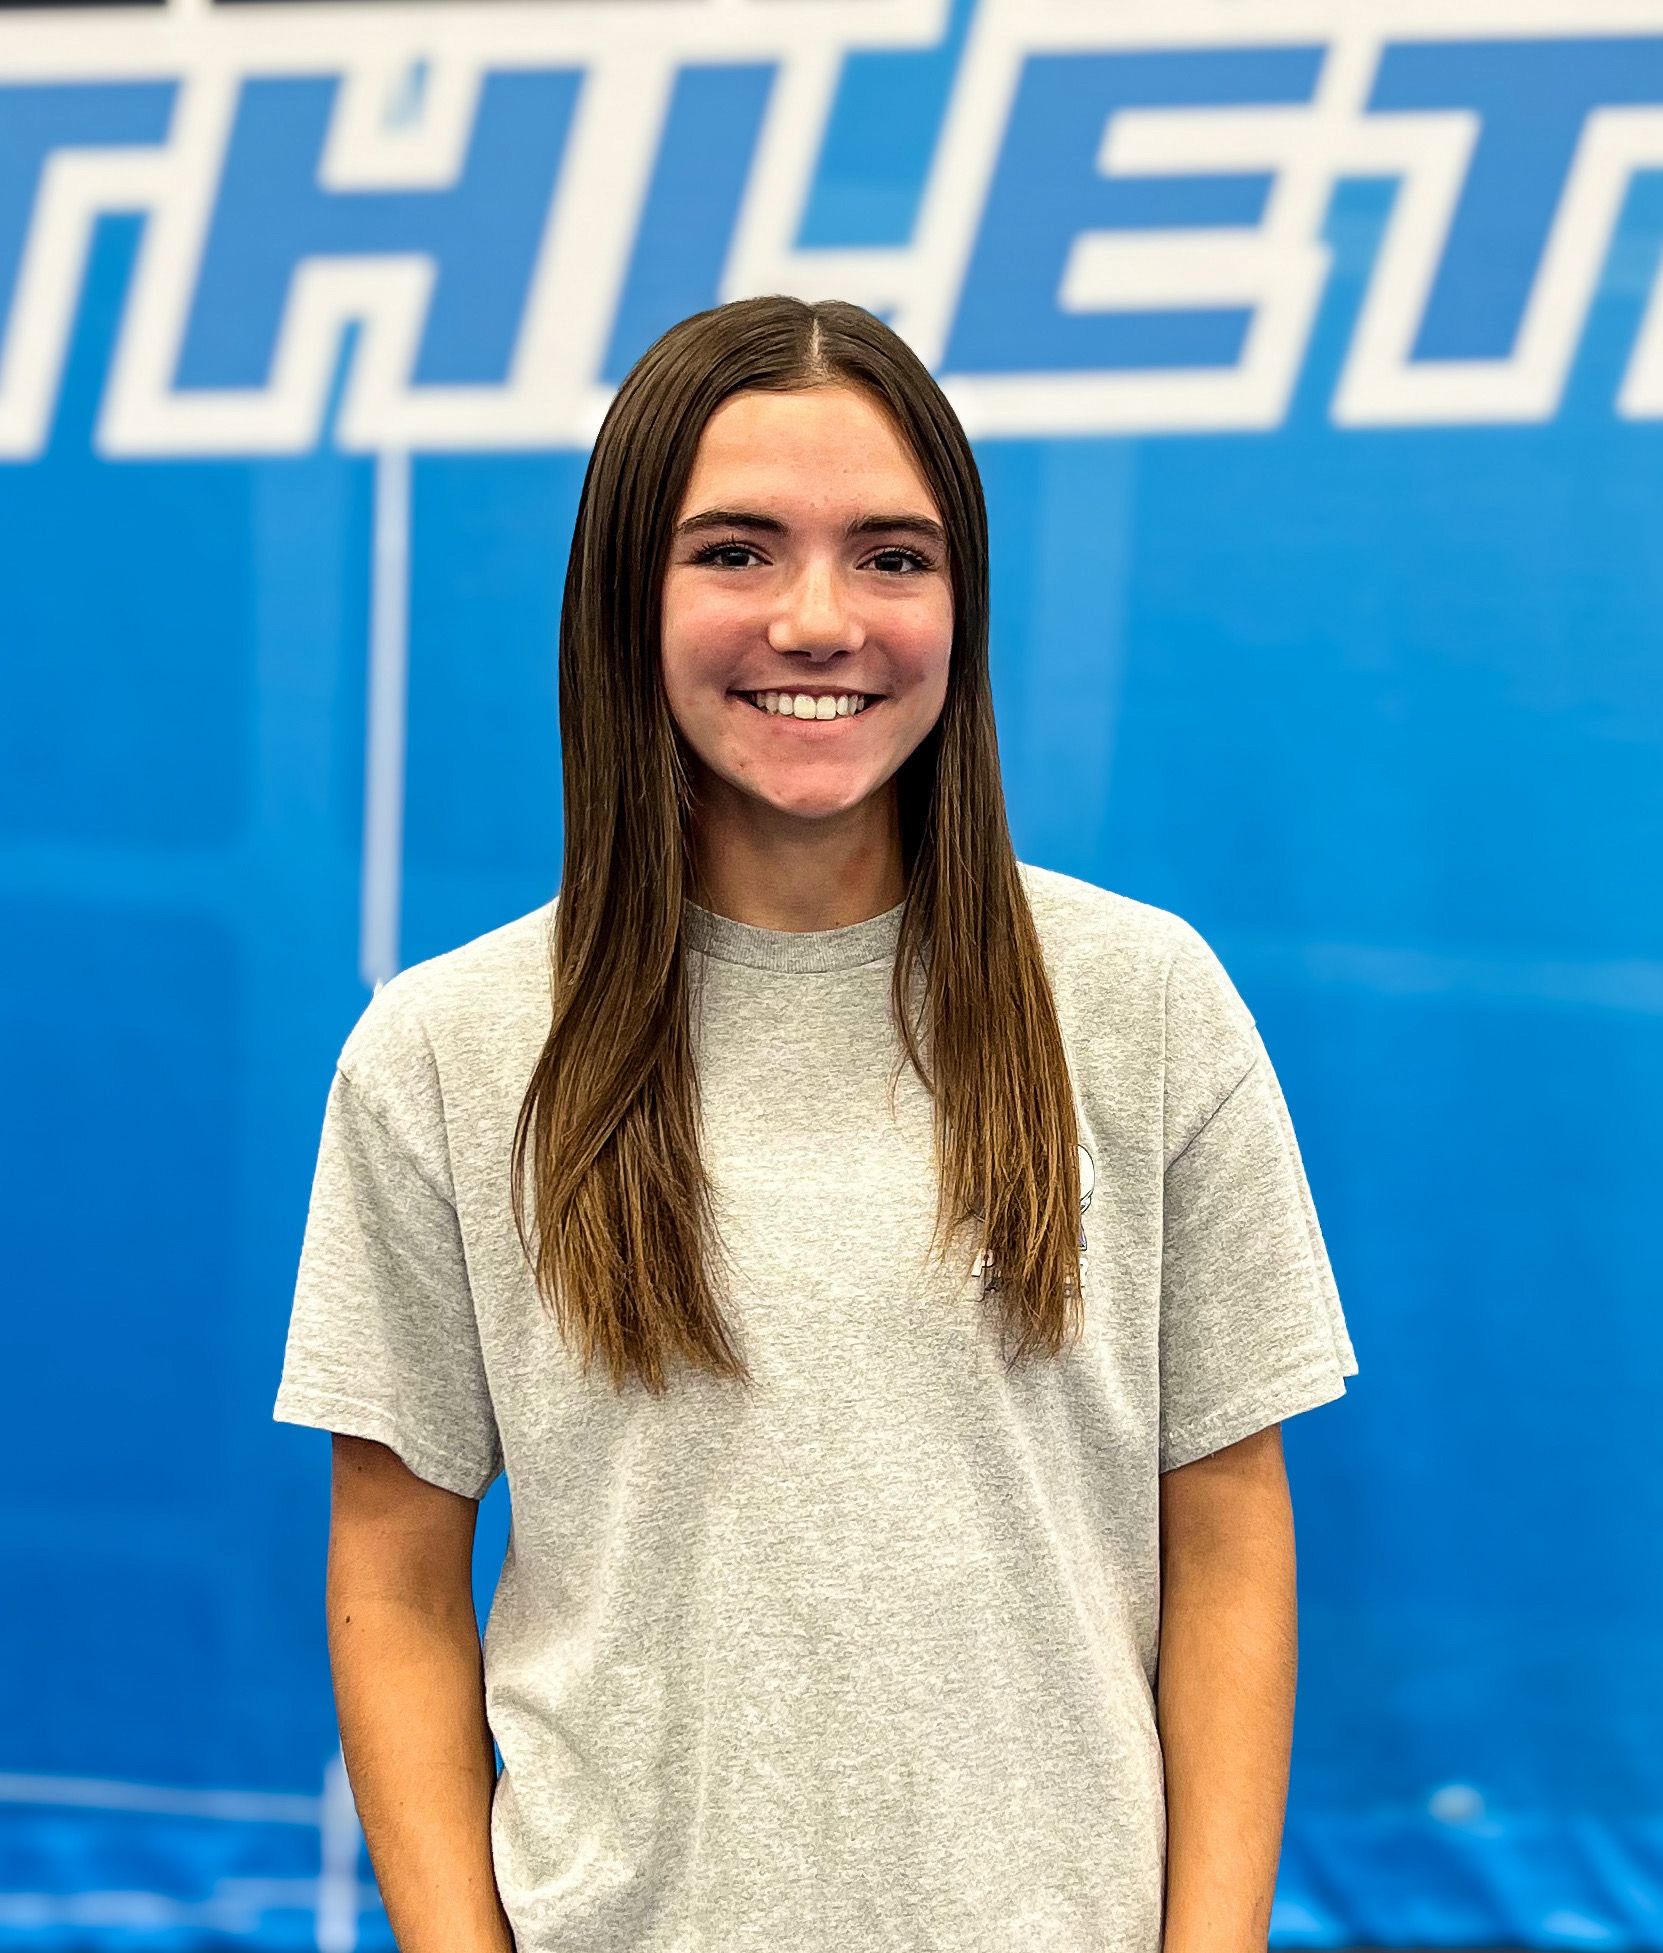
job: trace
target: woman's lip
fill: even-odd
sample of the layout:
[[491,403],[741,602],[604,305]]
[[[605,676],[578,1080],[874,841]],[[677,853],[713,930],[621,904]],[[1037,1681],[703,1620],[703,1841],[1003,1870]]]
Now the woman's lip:
[[807,727],[846,723],[850,720],[864,716],[886,700],[886,695],[871,696],[867,704],[860,713],[837,715],[830,719],[810,718],[799,718],[793,713],[770,713],[765,709],[754,705],[748,695],[742,692],[730,692],[728,696],[731,700],[771,720]]

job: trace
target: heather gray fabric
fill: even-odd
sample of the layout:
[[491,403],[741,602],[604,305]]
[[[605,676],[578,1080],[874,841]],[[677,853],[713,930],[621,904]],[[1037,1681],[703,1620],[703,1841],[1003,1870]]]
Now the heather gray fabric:
[[690,906],[706,1148],[734,1273],[730,1319],[756,1391],[680,1373],[664,1399],[582,1375],[536,1295],[509,1217],[512,1128],[549,1013],[545,936],[553,904],[400,974],[375,994],[345,1043],[330,1091],[275,1417],[385,1441],[423,1478],[473,1498],[506,1470],[512,1535],[484,1633],[488,1716],[504,1760],[491,1818],[495,1872],[521,1953],[1010,1953],[1159,1953],[1165,1839],[1162,1762],[1153,1711],[1158,1633],[1158,1475],[1342,1393],[1357,1367],[1287,1111],[1252,1015],[1207,944],[1181,917],[1054,872],[1023,865],[1072,1068],[1092,1190],[1082,1215],[1087,1335],[1062,1355],[1007,1374],[973,1246],[945,1275],[924,1266],[934,1196],[929,1105],[909,1065],[891,1122],[884,1089],[896,1048],[887,999],[900,911],[807,936],[762,930]]

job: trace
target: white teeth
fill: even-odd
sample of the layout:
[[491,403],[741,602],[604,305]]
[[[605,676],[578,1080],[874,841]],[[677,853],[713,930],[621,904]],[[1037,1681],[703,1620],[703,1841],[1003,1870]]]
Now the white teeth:
[[772,714],[792,716],[801,719],[828,719],[841,716],[854,716],[864,709],[869,701],[863,695],[849,694],[815,696],[782,692],[746,693],[751,701]]

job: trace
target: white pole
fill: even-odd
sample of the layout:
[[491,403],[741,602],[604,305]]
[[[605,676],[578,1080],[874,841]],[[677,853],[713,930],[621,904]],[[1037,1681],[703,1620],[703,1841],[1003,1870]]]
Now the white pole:
[[358,1943],[359,1909],[358,1864],[362,1835],[342,1753],[338,1748],[326,1764],[321,1808],[320,1867],[316,1922],[317,1953],[354,1953]]
[[406,742],[411,474],[410,454],[397,449],[378,452],[375,465],[373,554],[361,897],[360,975],[373,992],[398,970]]

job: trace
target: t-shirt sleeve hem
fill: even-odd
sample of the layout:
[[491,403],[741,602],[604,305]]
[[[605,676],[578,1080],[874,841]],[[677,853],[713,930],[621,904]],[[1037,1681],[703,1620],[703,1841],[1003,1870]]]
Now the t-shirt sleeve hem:
[[472,1499],[480,1499],[502,1469],[497,1457],[483,1470],[458,1458],[455,1454],[408,1433],[386,1409],[334,1394],[285,1388],[278,1396],[273,1412],[273,1420],[367,1438],[388,1445],[417,1476],[444,1489]]
[[1345,1379],[1359,1372],[1354,1355],[1340,1361],[1325,1358],[1250,1396],[1229,1403],[1199,1422],[1165,1436],[1160,1441],[1158,1471],[1162,1473],[1197,1460],[1298,1413],[1335,1400],[1345,1395]]

